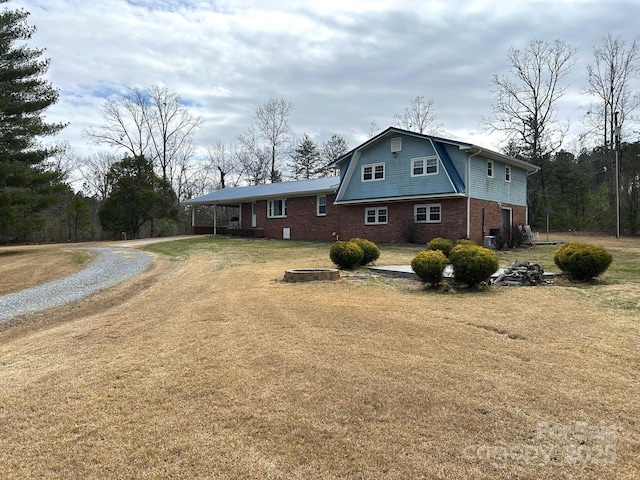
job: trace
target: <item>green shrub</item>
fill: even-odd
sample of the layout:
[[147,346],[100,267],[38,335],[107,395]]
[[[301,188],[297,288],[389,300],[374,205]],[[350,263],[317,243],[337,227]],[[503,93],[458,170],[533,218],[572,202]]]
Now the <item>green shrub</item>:
[[450,240],[439,237],[436,237],[429,242],[426,247],[426,250],[432,250],[434,251],[439,250],[448,258],[453,247],[453,243]]
[[352,238],[350,241],[358,244],[364,253],[363,257],[360,262],[360,265],[366,265],[373,262],[379,258],[380,254],[380,250],[375,243],[366,239],[358,238]]
[[439,250],[430,250],[419,252],[410,264],[413,270],[423,283],[427,283],[434,287],[438,286],[441,282],[443,277],[443,271],[447,264],[447,258],[443,252]]
[[456,241],[455,246],[461,245],[465,245],[476,246],[477,244],[473,240],[469,239],[460,239]]
[[341,269],[350,270],[355,268],[360,265],[360,263],[364,255],[363,249],[355,242],[339,241],[333,244],[330,250],[330,258],[334,264],[335,264]]
[[452,249],[449,259],[453,267],[454,279],[458,282],[464,283],[470,287],[474,287],[486,280],[494,273],[498,270],[498,258],[495,252],[483,247],[478,246],[474,244],[463,243],[456,246]]
[[598,276],[605,272],[612,262],[612,255],[602,246],[577,242],[569,242],[554,252],[554,262],[564,273],[565,271],[571,280],[584,281],[589,280]]

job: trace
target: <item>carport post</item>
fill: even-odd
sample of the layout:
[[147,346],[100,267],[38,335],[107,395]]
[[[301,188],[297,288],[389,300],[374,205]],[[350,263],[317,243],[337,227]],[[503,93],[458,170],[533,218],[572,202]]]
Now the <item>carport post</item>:
[[213,204],[213,234],[216,235],[217,235],[217,205],[215,204]]

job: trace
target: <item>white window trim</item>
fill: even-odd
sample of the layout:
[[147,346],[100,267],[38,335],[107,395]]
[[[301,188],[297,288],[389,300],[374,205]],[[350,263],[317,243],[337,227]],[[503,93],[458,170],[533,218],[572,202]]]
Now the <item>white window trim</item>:
[[507,164],[505,167],[505,182],[511,182],[511,174],[512,174],[510,165],[509,167]]
[[[487,177],[490,178],[494,178],[495,170],[495,165],[493,160],[487,160]],[[492,172],[490,173],[489,174],[489,169]]]
[[[439,162],[437,156],[429,156],[427,157],[423,157],[415,158],[411,159],[411,176],[414,177],[432,175],[437,175],[439,172]],[[423,173],[419,174],[414,173],[414,166],[416,161],[423,161]],[[434,160],[435,160],[436,164],[436,171],[428,174],[428,162]]]
[[[364,209],[364,221],[365,225],[383,225],[388,223],[388,207],[368,207]],[[375,222],[368,222],[368,210],[375,210]],[[386,220],[380,223],[379,218],[380,217],[379,212],[383,210],[385,211],[385,216]]]
[[[327,212],[327,196],[325,195],[319,195],[317,196],[316,209],[316,215],[319,216],[325,216],[327,215],[326,210]],[[321,204],[319,199],[324,198],[324,213],[321,213],[320,210]]]
[[[362,165],[361,170],[361,181],[364,182],[380,181],[385,180],[386,174],[386,167],[384,161],[379,163]],[[365,167],[371,167],[372,173],[371,171],[372,177],[371,179],[364,179],[365,173]],[[375,171],[378,166],[383,166],[382,174],[382,178],[375,178]]]
[[[422,204],[414,205],[414,223],[442,223],[442,207],[440,203],[434,203],[432,204]],[[440,214],[438,220],[430,220],[430,207],[438,207]],[[422,207],[426,209],[426,220],[417,220],[417,210]]]
[[[279,198],[277,199],[267,200],[267,218],[287,218],[287,198]],[[274,208],[274,202],[278,201],[282,201],[282,207],[283,215],[273,215]]]

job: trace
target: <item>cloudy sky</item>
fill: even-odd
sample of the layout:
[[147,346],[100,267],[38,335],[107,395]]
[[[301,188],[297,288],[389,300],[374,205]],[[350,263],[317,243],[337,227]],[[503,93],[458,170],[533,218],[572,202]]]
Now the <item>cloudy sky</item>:
[[394,113],[400,113],[418,94],[434,101],[438,121],[447,136],[491,148],[499,148],[499,139],[484,132],[479,119],[490,114],[492,98],[489,90],[492,76],[508,72],[507,52],[509,47],[524,48],[533,38],[551,42],[557,38],[578,47],[578,60],[569,78],[570,90],[559,106],[558,117],[571,121],[573,134],[580,130],[580,119],[589,100],[583,94],[586,64],[592,62],[592,50],[609,31],[631,42],[639,33],[640,1],[634,0],[137,0],[13,0],[4,5],[11,9],[21,7],[30,12],[29,23],[38,29],[29,46],[46,48],[45,56],[52,60],[47,76],[60,92],[60,102],[47,112],[47,120],[71,123],[58,137],[69,142],[78,156],[99,150],[81,137],[85,128],[102,123],[101,108],[107,98],[116,98],[134,87],[164,86],[177,93],[204,122],[195,143],[204,147],[218,140],[230,142],[251,123],[255,108],[273,97],[284,97],[295,106],[290,121],[295,136],[307,133],[320,145],[336,132],[346,136],[352,148],[367,138],[372,121],[382,129],[392,125]]

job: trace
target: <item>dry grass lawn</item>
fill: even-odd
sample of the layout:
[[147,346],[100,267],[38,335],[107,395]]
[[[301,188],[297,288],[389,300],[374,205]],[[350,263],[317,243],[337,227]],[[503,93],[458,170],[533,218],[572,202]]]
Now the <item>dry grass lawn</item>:
[[[189,478],[246,479],[417,478],[635,479],[640,477],[640,313],[627,302],[610,301],[607,290],[618,289],[626,299],[638,300],[639,276],[623,281],[615,277],[590,284],[531,288],[499,288],[443,294],[423,290],[418,282],[355,274],[334,282],[291,284],[281,282],[285,268],[329,266],[327,244],[204,239],[182,243],[176,258],[159,255],[153,269],[136,279],[71,306],[33,316],[0,330],[0,478]],[[416,248],[385,247],[378,264],[408,263]],[[637,243],[613,245],[626,255],[639,255]]]

